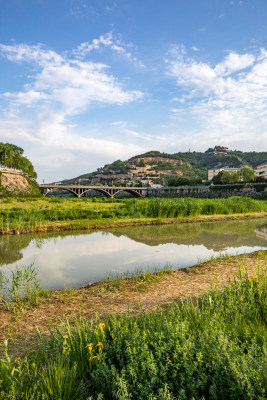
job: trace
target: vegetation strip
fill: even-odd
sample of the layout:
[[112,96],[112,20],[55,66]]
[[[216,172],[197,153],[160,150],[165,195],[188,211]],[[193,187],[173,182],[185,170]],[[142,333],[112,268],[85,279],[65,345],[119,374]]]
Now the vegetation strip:
[[[142,280],[141,276],[126,281],[108,282],[69,293],[70,298],[76,292],[85,299],[80,305],[80,314],[70,323],[62,321],[60,328],[43,337],[39,330],[38,351],[29,353],[27,358],[9,357],[8,341],[4,343],[5,356],[0,360],[0,399],[78,399],[82,400],[97,399],[218,399],[266,399],[267,319],[267,251],[232,258],[208,262],[188,270],[173,272],[168,271],[147,287],[141,300],[145,300],[148,293],[156,289],[155,298],[160,303],[162,298],[157,291],[161,286],[167,306],[154,308],[157,303],[147,301],[146,307],[130,308],[121,315],[103,315],[105,311],[105,296],[107,291],[111,303],[121,290],[135,293]],[[99,308],[102,304],[102,317],[84,320],[82,311],[86,308],[86,299],[92,298],[97,292],[100,299]],[[183,290],[185,300],[173,303],[177,293],[172,298],[170,284],[179,290],[187,279],[187,291]],[[207,287],[213,279],[213,288],[196,298],[204,290],[202,276]],[[43,304],[27,312],[42,312]],[[193,291],[188,296],[188,287]],[[112,310],[117,314],[119,308]]]
[[233,197],[226,199],[194,199],[190,198],[178,199],[169,199],[165,198],[109,200],[89,199],[66,199],[62,198],[42,199],[1,199],[0,204],[0,233],[4,234],[13,233],[40,232],[76,229],[90,229],[119,226],[147,224],[178,223],[182,222],[219,220],[223,219],[267,217],[267,204],[262,201],[257,201],[249,198]]

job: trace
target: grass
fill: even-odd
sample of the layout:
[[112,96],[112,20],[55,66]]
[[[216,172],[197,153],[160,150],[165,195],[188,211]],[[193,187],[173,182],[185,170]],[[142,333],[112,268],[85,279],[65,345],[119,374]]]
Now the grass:
[[0,399],[27,399],[58,400],[77,399],[81,400],[120,399],[178,400],[231,399],[253,399],[262,400],[267,398],[267,271],[259,270],[257,275],[249,276],[245,270],[241,270],[229,282],[227,287],[211,289],[198,298],[182,301],[147,312],[141,311],[138,316],[133,316],[128,312],[118,316],[107,315],[104,322],[96,318],[91,320],[77,319],[74,327],[67,322],[60,330],[53,330],[47,338],[38,333],[40,343],[39,350],[22,359],[15,359],[8,354],[8,341],[4,343],[5,356],[0,360]]
[[13,308],[17,306],[19,307],[27,305],[36,305],[38,301],[39,297],[46,292],[40,289],[39,280],[37,276],[37,272],[35,269],[33,264],[27,266],[18,266],[12,271],[6,273],[0,270],[0,309],[8,309]]
[[104,290],[109,290],[122,289],[130,284],[133,285],[138,285],[138,290],[142,291],[146,289],[150,283],[158,282],[164,275],[172,274],[173,270],[170,265],[167,265],[162,269],[155,268],[151,270],[149,268],[145,271],[140,268],[135,269],[135,271],[131,273],[132,272],[114,273],[107,273],[105,277],[103,282],[108,284],[103,286]]
[[194,199],[190,198],[174,199],[160,198],[146,199],[139,201],[134,199],[125,203],[125,207],[129,215],[134,215],[139,214],[142,216],[157,218],[162,218],[192,217],[202,215],[230,214],[241,213],[266,211],[266,204],[260,201],[256,201],[250,198],[236,197],[232,197],[227,199]]
[[[30,307],[42,304],[47,300],[48,302],[52,300],[54,295],[53,291],[44,290],[40,289],[38,274],[33,264],[26,266],[18,266],[12,271],[6,273],[0,270],[0,310],[13,310],[17,314],[16,308],[23,309],[25,306]],[[166,275],[172,274],[173,270],[168,264],[162,269],[155,268],[151,271],[148,267],[145,272],[139,267],[132,272],[114,273],[107,273],[103,281],[91,284],[99,293],[121,290],[127,287],[132,286],[136,288],[140,291],[144,291],[150,284],[157,282]],[[67,296],[75,294],[75,289],[65,289],[59,291],[61,301],[66,303],[71,303],[72,299],[67,299]]]
[[219,215],[225,218],[263,216],[267,216],[267,206],[266,202],[253,200],[249,198],[236,197],[225,199],[193,199],[189,198],[175,199],[156,198],[148,199],[94,199],[40,198],[27,199],[21,198],[4,198],[0,200],[0,233],[19,233],[39,231],[73,229],[82,229],[137,224],[159,224],[168,222],[189,221],[201,218],[214,217]]
[[[57,400],[144,399],[153,400],[258,399],[267,399],[267,271],[261,270],[251,278],[243,269],[225,288],[215,288],[200,297],[177,302],[148,312],[140,308],[137,316],[126,310],[123,315],[106,315],[103,326],[103,319],[76,319],[75,324],[67,322],[61,329],[54,329],[47,338],[38,332],[38,351],[29,351],[26,357],[9,356],[9,343],[6,339],[3,344],[4,355],[0,360],[0,400]],[[84,199],[71,199],[0,200],[0,221],[2,232],[36,230],[49,226],[88,226],[87,222],[103,224],[103,220],[114,221],[136,220],[159,222],[165,219],[188,219],[203,215],[251,215],[250,213],[267,213],[267,204],[243,198],[213,200],[185,199],[148,199],[98,202]],[[12,305],[35,305],[40,294],[37,278],[32,267],[17,269],[10,277],[2,274],[0,279],[1,305],[5,309]],[[129,283],[145,290],[148,283],[157,282],[162,276],[173,272],[167,268],[165,272],[153,274],[148,270],[145,274],[138,271],[132,276],[125,274],[117,276],[109,275],[102,285],[109,291],[125,289]],[[82,299],[79,307],[85,307]],[[63,297],[63,301],[68,301],[67,296]],[[97,290],[101,292],[101,284]]]

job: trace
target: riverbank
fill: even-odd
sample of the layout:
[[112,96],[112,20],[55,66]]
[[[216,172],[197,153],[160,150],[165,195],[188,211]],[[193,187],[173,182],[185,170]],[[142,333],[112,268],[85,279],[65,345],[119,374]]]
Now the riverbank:
[[226,398],[250,400],[266,398],[266,345],[267,251],[260,251],[252,254],[213,260],[185,270],[175,271],[166,270],[164,273],[137,275],[132,278],[99,283],[77,290],[47,293],[36,306],[14,307],[0,314],[1,321],[7,322],[6,331],[9,340],[4,340],[3,355],[0,359],[0,400],[45,399],[78,400],[151,400],[222,399]]
[[37,328],[45,335],[55,328],[60,330],[64,326],[66,319],[73,322],[81,318],[92,319],[96,314],[101,318],[105,318],[105,315],[128,313],[132,315],[137,315],[144,311],[153,309],[161,305],[171,304],[175,301],[198,297],[212,287],[221,288],[228,285],[233,276],[237,279],[240,270],[248,272],[248,276],[256,276],[260,269],[267,270],[267,251],[259,251],[254,253],[230,257],[230,256],[211,260],[189,268],[177,270],[168,269],[155,273],[138,274],[128,279],[117,279],[113,281],[101,282],[93,284],[89,282],[87,286],[79,289],[69,289],[56,291],[44,292],[38,297],[36,305],[19,303],[7,308],[4,304],[0,305],[0,343],[5,338],[11,338],[11,351],[17,354],[26,351],[34,345],[39,345],[35,335]]
[[78,230],[101,229],[117,227],[141,225],[166,224],[237,220],[267,217],[267,203],[262,201],[256,201],[249,198],[242,198],[235,197],[227,199],[160,199],[126,199],[122,200],[76,199],[53,198],[35,199],[0,199],[0,234],[16,234],[38,232],[46,232],[72,230]]

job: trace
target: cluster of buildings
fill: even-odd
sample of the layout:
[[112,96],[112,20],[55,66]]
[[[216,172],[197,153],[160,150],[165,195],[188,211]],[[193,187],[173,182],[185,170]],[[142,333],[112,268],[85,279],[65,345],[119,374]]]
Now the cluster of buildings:
[[212,154],[216,155],[220,154],[227,155],[232,151],[227,147],[223,146],[215,146],[212,150],[211,148],[205,153],[208,154]]
[[267,162],[263,163],[257,166],[256,169],[257,175],[258,177],[262,177],[263,179],[267,179]]
[[[220,171],[225,171],[231,174],[232,173],[237,173],[242,168],[238,168],[220,167],[222,168],[218,168],[208,169],[208,180],[211,181],[213,177],[217,175]],[[267,162],[266,162],[257,166],[255,170],[257,177],[267,180]]]
[[154,187],[161,186],[153,183],[153,179],[159,179],[161,174],[156,173],[153,169],[154,165],[147,165],[140,167],[135,165],[131,165],[131,169],[128,170],[128,172],[124,173],[117,172],[113,170],[109,169],[105,171],[104,169],[100,171],[91,178],[91,184],[95,184],[101,182],[114,182],[122,184],[126,182],[130,184],[142,183],[143,185],[148,184],[153,184]]

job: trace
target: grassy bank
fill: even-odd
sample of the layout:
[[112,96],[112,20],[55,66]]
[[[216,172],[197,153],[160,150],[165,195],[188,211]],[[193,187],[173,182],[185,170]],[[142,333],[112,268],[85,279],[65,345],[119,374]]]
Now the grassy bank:
[[199,220],[203,218],[207,220],[222,216],[218,218],[230,219],[236,216],[245,217],[267,216],[267,206],[266,202],[253,200],[249,198],[233,197],[226,199],[193,199],[189,198],[177,199],[163,199],[159,198],[147,199],[126,199],[122,200],[112,199],[75,199],[57,198],[13,199],[9,198],[0,200],[0,233],[21,232],[50,231],[63,229],[83,229],[129,225],[134,224],[167,223],[182,221]]
[[[151,302],[148,312],[139,304],[138,312],[133,312],[124,304],[124,312],[120,315],[104,315],[98,317],[84,318],[82,313],[70,323],[62,322],[60,328],[52,331],[48,336],[39,335],[37,351],[29,352],[27,358],[16,359],[9,356],[8,343],[5,341],[5,355],[0,362],[0,399],[43,399],[60,400],[75,399],[85,400],[94,399],[182,399],[261,399],[267,399],[267,291],[266,252],[260,252],[253,255],[234,257],[210,262],[185,271],[166,272],[154,280],[147,277],[153,289],[161,287],[166,299],[170,290],[170,281],[178,290],[182,285],[182,277],[189,282],[185,292],[187,296],[194,285],[194,277],[199,288],[203,269],[207,279],[218,274],[221,278],[220,270],[230,272],[229,268],[234,266],[236,272],[231,279],[225,275],[225,280],[222,286],[217,280],[217,286],[198,297],[199,291],[181,301],[182,296],[175,296],[171,304],[155,308]],[[97,291],[100,301],[99,306],[104,314],[117,294],[128,290],[133,292],[133,286],[138,287],[143,281],[140,275],[129,279],[103,283],[83,290],[83,298],[91,299]],[[156,289],[157,304],[161,302],[161,293]],[[108,292],[109,305],[105,306],[105,291]],[[81,312],[86,306],[86,300],[80,304]],[[252,261],[255,269],[249,269]],[[37,314],[31,311],[31,319]],[[75,301],[68,306],[73,309]],[[146,291],[144,299],[149,295]]]

